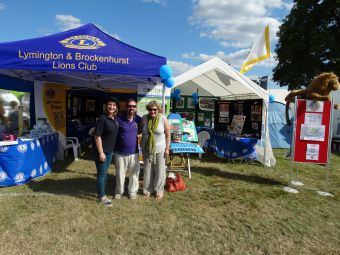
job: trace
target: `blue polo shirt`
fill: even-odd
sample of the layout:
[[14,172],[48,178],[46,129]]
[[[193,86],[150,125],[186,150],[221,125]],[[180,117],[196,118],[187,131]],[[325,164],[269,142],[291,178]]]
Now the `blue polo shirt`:
[[119,129],[115,148],[115,152],[119,154],[129,155],[133,154],[138,153],[138,146],[137,139],[138,129],[141,119],[137,114],[132,121],[128,120],[126,116],[122,116],[117,119],[117,121],[119,125]]

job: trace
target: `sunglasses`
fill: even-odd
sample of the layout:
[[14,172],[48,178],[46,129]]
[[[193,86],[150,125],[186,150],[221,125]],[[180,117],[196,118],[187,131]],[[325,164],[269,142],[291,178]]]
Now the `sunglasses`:
[[150,112],[153,111],[154,112],[158,111],[157,107],[156,109],[151,109],[147,110]]
[[128,105],[128,107],[135,108],[136,108],[136,105]]

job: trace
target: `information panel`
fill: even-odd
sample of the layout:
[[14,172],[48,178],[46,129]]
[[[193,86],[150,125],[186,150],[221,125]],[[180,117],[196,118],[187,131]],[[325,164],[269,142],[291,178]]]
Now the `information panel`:
[[331,101],[315,101],[300,99],[298,98],[296,108],[297,113],[296,115],[294,145],[294,161],[298,162],[320,164],[328,164],[329,136],[331,113]]

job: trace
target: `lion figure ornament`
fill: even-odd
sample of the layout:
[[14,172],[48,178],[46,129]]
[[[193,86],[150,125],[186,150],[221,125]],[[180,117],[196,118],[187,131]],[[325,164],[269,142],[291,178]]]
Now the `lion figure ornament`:
[[[289,103],[294,103],[295,99],[295,96],[300,99],[307,99],[317,101],[327,101],[331,100],[330,93],[332,91],[338,90],[340,86],[339,81],[337,75],[331,72],[324,72],[319,75],[315,78],[312,81],[308,87],[304,89],[296,90],[292,91],[285,97],[286,105],[286,112],[285,110],[287,125],[290,126],[289,111]],[[334,109],[339,109],[339,104],[334,104]]]

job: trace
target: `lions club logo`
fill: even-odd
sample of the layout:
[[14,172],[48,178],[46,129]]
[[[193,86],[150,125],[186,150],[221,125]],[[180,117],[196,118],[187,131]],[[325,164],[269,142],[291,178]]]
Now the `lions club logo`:
[[56,95],[56,93],[54,89],[50,88],[48,90],[47,88],[46,95],[47,97],[51,99],[55,97]]
[[98,38],[93,36],[85,35],[80,35],[76,36],[73,36],[65,39],[59,42],[66,48],[79,49],[98,49],[98,48],[106,46],[106,44]]
[[7,176],[7,174],[5,172],[1,171],[0,174],[0,182],[2,182],[6,180]]
[[20,182],[24,181],[24,173],[17,173],[19,174],[15,175],[14,180],[16,182]]
[[22,145],[18,145],[17,148],[19,152],[24,153],[27,151],[27,144],[20,144]]

